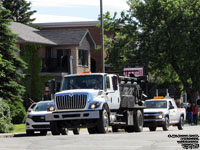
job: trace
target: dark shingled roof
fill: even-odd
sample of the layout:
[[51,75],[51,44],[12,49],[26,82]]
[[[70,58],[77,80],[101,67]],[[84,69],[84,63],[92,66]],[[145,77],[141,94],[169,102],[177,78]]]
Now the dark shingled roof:
[[88,29],[59,29],[55,30],[45,30],[37,31],[37,33],[46,38],[52,41],[58,45],[73,45],[80,46],[82,41],[86,37],[89,42],[91,46],[91,47],[95,48],[96,46],[96,45]]
[[80,46],[85,37],[89,41],[90,45],[92,48],[96,48],[96,45],[88,29],[69,29],[45,30],[39,30],[23,24],[22,23],[12,22],[10,26],[9,27],[14,34],[17,34],[17,39],[19,43],[33,43],[51,45],[64,45],[68,46],[69,45],[73,45]]
[[53,42],[48,39],[47,39],[36,33],[38,30],[39,32],[39,30],[23,24],[22,23],[12,22],[9,26],[9,27],[14,34],[17,34],[18,37],[17,38],[18,42],[23,43],[31,43],[44,44],[51,45],[55,45],[57,44]]

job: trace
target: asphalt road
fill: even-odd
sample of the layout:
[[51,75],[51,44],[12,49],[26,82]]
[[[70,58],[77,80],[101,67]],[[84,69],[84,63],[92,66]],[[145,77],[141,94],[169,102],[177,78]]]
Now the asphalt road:
[[4,137],[0,138],[0,150],[170,150],[182,150],[184,149],[180,143],[181,138],[188,138],[184,141],[191,141],[191,138],[198,138],[195,140],[197,144],[200,144],[200,125],[196,126],[190,126],[186,125],[183,130],[178,130],[177,127],[170,127],[169,131],[162,131],[162,128],[158,128],[156,132],[151,132],[146,128],[144,128],[144,131],[140,133],[127,133],[122,131],[117,133],[100,134],[90,135],[88,134],[87,130],[83,129],[80,131],[80,135],[75,135],[69,130],[69,135],[57,136],[47,135],[49,136],[35,136],[29,137],[22,134],[16,137],[12,137],[8,138]]

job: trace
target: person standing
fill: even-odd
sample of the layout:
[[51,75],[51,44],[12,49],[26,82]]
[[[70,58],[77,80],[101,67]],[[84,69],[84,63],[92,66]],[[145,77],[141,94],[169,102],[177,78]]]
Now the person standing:
[[188,123],[189,124],[191,125],[192,124],[193,116],[193,112],[191,104],[189,102],[187,109],[186,108],[187,115],[186,115]]
[[193,115],[193,122],[196,126],[198,121],[197,119],[198,111],[198,106],[194,103],[192,107]]

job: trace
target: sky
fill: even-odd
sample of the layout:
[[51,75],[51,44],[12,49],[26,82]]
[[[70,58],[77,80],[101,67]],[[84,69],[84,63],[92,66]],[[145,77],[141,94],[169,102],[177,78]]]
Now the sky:
[[[37,19],[33,23],[62,22],[83,21],[95,21],[97,20],[100,13],[100,0],[27,0],[25,1],[31,2],[31,10],[35,10],[37,11],[32,17]],[[110,12],[112,17],[114,13],[116,11],[119,15],[121,11],[125,11],[129,8],[126,2],[128,0],[103,0],[103,12],[111,11]]]

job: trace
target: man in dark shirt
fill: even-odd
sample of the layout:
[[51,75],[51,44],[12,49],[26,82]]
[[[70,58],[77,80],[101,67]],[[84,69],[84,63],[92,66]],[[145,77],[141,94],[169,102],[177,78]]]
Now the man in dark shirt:
[[191,104],[189,102],[187,109],[186,110],[187,114],[187,118],[188,124],[192,124],[193,116],[193,112]]

